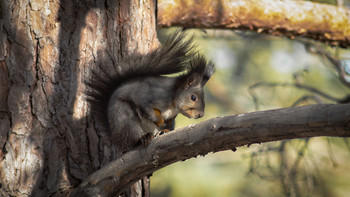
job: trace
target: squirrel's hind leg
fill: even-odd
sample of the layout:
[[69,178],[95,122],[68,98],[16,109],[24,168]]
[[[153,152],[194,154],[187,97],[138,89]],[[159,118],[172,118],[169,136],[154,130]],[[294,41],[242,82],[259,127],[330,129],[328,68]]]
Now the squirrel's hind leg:
[[111,133],[112,141],[123,154],[140,144],[142,144],[144,147],[148,145],[155,135],[159,130],[157,126],[151,121],[143,117],[137,106],[132,103],[122,100],[116,99],[110,107],[108,112],[108,116]]

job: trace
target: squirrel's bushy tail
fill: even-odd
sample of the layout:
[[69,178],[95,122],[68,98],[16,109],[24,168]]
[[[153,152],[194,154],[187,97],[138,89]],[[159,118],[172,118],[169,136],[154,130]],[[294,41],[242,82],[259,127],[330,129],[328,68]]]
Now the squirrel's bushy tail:
[[186,70],[187,68],[185,65],[196,54],[193,43],[195,37],[190,36],[186,40],[186,34],[181,32],[177,31],[169,37],[163,45],[159,48],[147,54],[143,55],[133,55],[128,57],[124,59],[123,64],[121,70],[119,74],[128,78],[143,76],[154,76],[170,74],[178,73]]
[[108,124],[107,109],[109,100],[114,91],[126,80],[139,77],[164,75],[182,72],[188,69],[185,65],[197,53],[192,49],[194,48],[193,43],[194,37],[192,36],[186,39],[186,34],[178,31],[169,37],[165,43],[159,48],[145,55],[135,54],[131,54],[119,60],[117,65],[99,65],[96,70],[92,69],[90,78],[85,81],[86,87],[85,96],[86,94],[86,100],[91,104],[91,113],[95,115],[102,127],[107,130]]

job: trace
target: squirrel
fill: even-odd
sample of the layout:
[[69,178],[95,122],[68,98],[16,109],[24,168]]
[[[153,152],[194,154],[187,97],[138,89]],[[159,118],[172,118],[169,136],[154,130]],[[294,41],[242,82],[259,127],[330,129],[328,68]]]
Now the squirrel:
[[135,54],[129,55],[118,60],[118,65],[115,65],[108,70],[101,65],[96,69],[91,71],[91,77],[85,83],[87,87],[85,93],[87,100],[91,107],[91,113],[95,115],[99,124],[110,134],[111,140],[116,147],[119,154],[122,154],[141,144],[145,148],[151,141],[155,135],[175,129],[174,128],[175,118],[179,112],[189,118],[201,118],[204,114],[205,103],[204,100],[203,87],[215,71],[215,66],[211,61],[207,61],[204,57],[193,50],[193,35],[187,40],[185,33],[176,32],[168,38],[166,42],[159,48],[145,55]]

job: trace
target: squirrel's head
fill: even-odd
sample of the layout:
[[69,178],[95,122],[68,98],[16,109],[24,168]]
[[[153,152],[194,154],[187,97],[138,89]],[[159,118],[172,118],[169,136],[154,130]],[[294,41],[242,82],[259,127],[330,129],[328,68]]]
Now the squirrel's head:
[[196,118],[194,119],[200,118],[204,115],[204,111],[205,105],[203,88],[206,83],[214,72],[215,70],[213,62],[207,62],[203,56],[198,55],[198,56],[191,60],[190,64],[191,64],[190,70],[185,74],[177,77],[177,87],[175,100],[175,104],[181,114],[182,114],[189,118]]
[[179,92],[179,95],[175,98],[175,102],[180,113],[184,115],[189,118],[196,118],[194,119],[200,118],[204,115],[204,111],[205,105],[204,96],[202,87],[197,85],[192,87],[193,86],[188,87],[188,89]]

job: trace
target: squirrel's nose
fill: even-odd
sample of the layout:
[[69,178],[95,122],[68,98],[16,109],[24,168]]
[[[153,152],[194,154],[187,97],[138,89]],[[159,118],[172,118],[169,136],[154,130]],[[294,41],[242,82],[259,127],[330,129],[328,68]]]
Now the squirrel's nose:
[[199,113],[197,116],[197,118],[200,118],[204,116],[204,113]]

